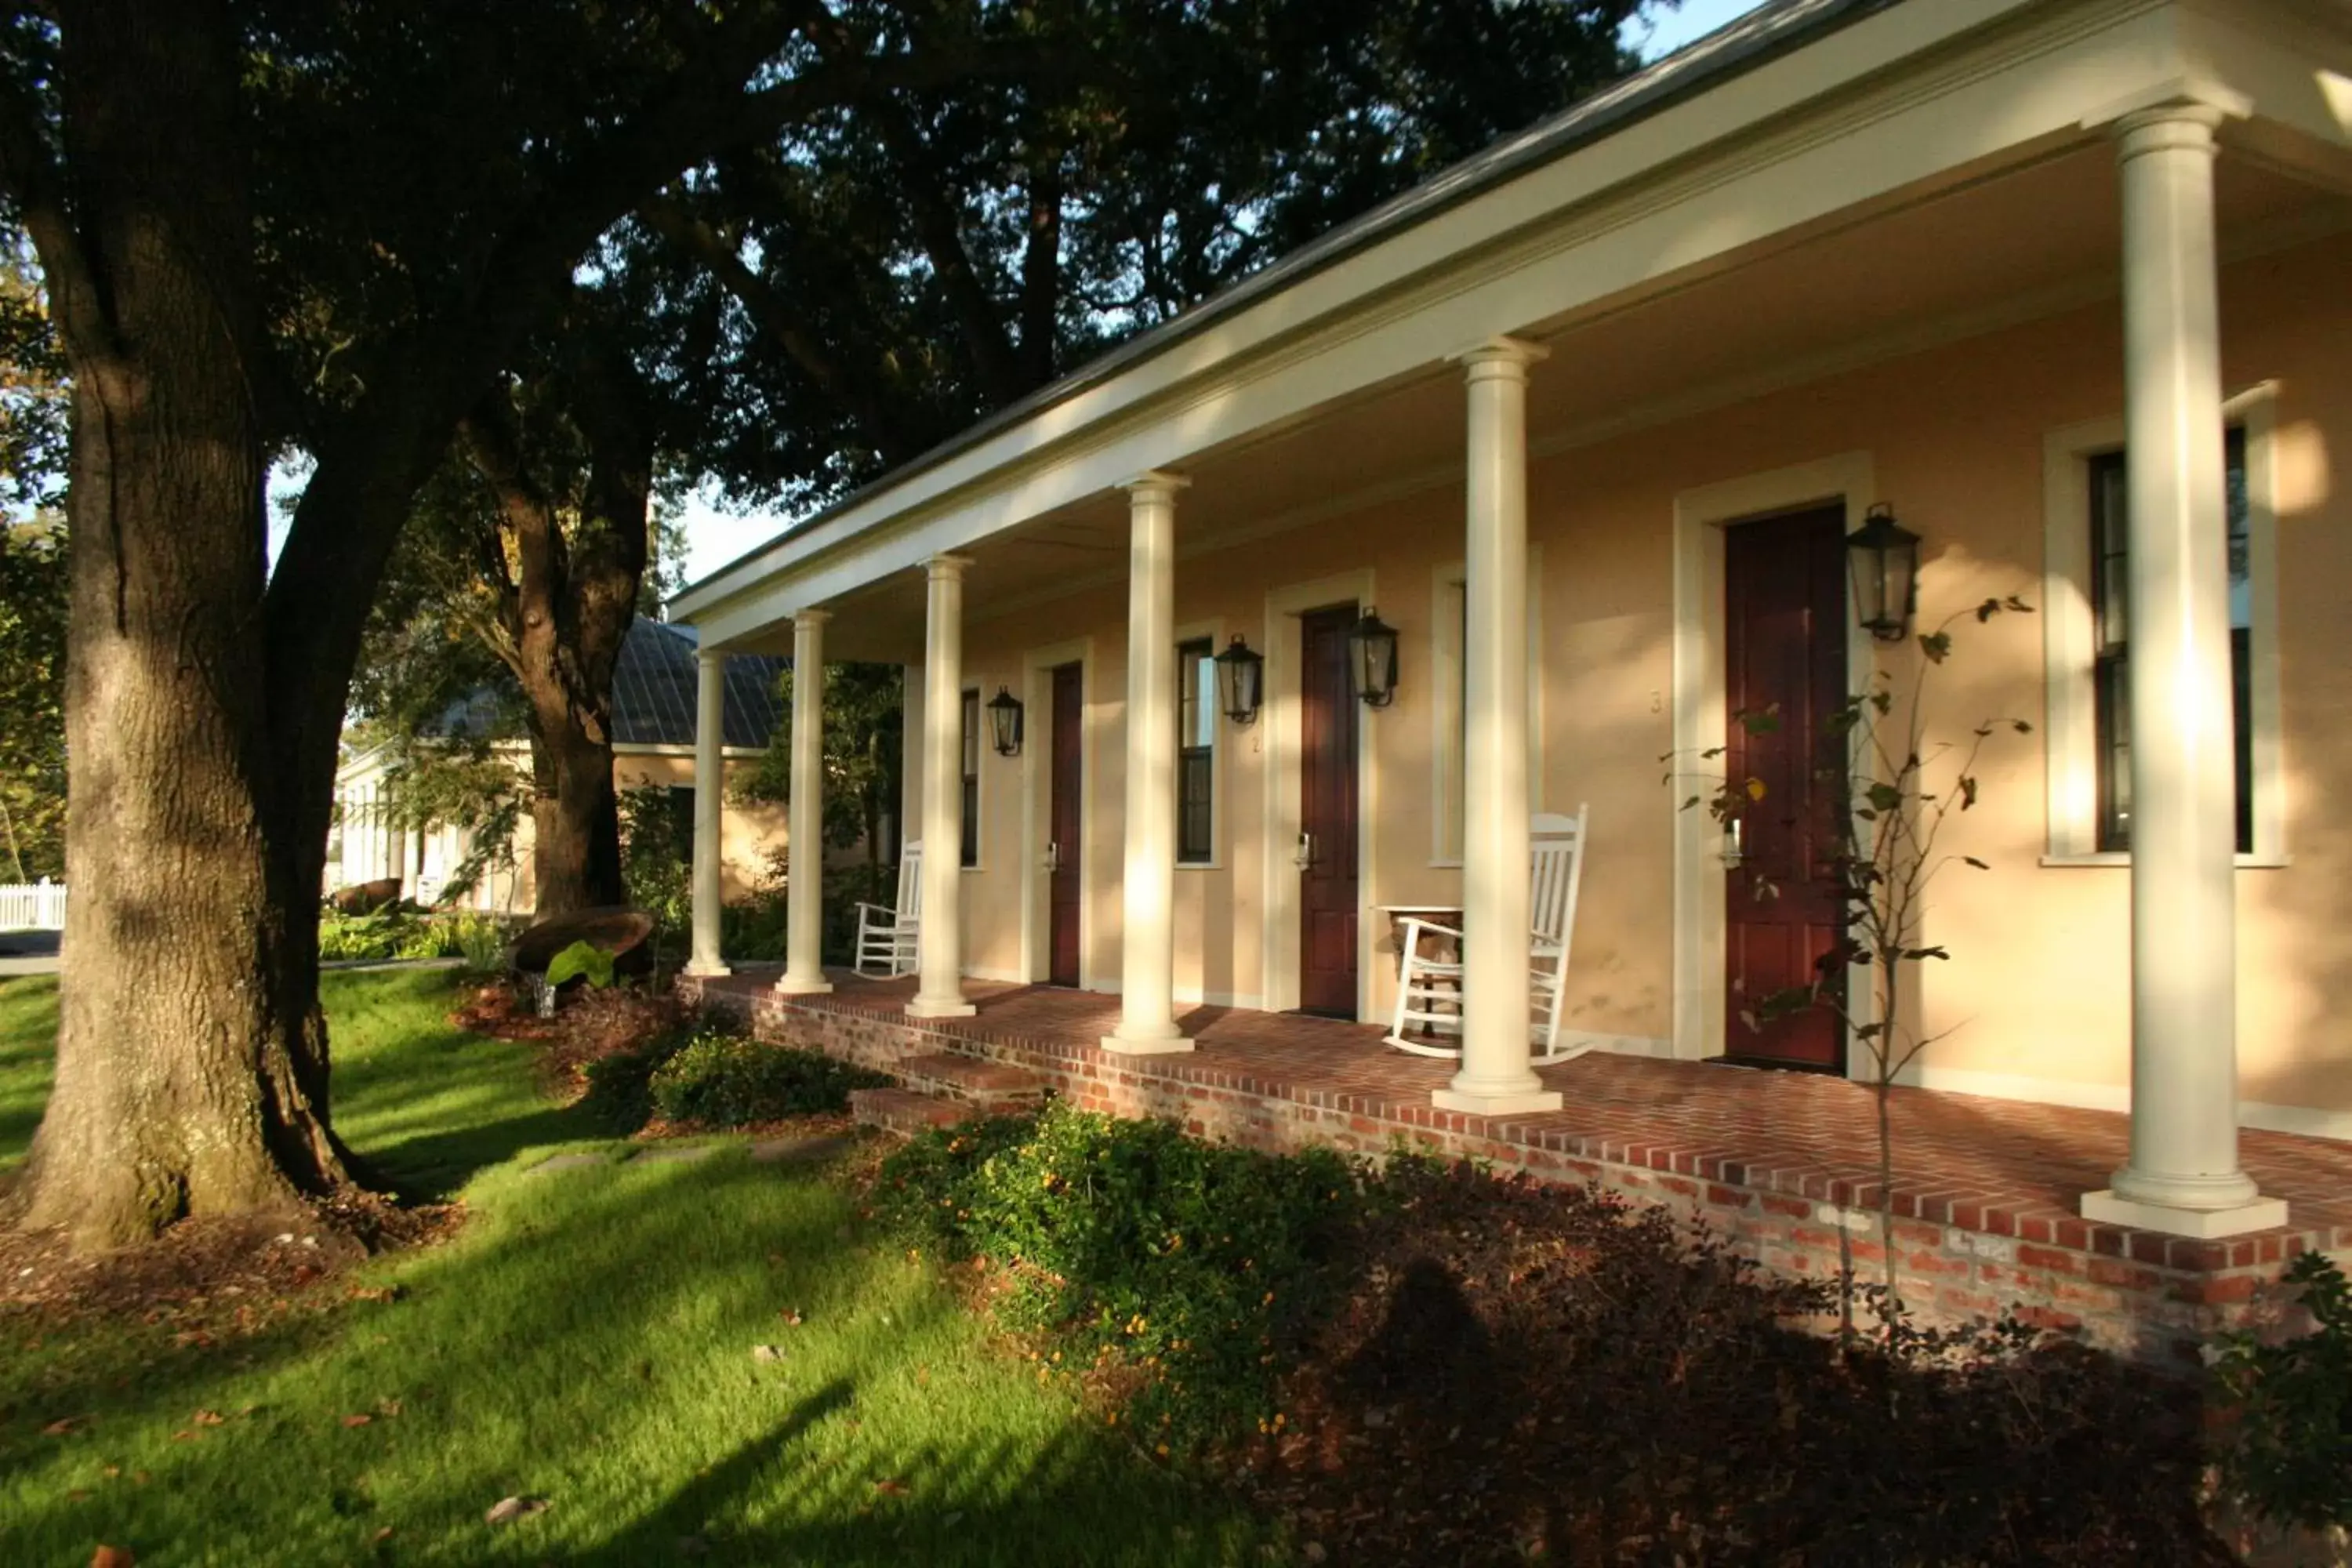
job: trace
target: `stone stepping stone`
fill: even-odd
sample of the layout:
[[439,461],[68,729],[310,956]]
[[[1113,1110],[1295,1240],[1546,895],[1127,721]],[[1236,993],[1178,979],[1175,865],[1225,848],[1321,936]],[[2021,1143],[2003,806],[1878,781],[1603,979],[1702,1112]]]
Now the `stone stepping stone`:
[[781,1136],[755,1141],[751,1147],[751,1160],[759,1163],[820,1161],[851,1149],[856,1142],[845,1134]]
[[581,1152],[555,1155],[531,1167],[530,1173],[535,1174],[565,1170],[606,1165],[612,1163],[608,1155],[600,1152]]
[[723,1144],[677,1145],[649,1146],[632,1156],[631,1163],[692,1162],[717,1153]]

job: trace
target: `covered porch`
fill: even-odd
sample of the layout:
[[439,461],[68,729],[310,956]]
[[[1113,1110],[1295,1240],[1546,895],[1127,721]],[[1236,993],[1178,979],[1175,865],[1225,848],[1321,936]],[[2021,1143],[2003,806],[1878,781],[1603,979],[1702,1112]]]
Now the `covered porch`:
[[[1778,1272],[1828,1279],[1847,1264],[1876,1279],[1877,1142],[1872,1091],[1839,1079],[1596,1053],[1537,1071],[1561,1103],[1551,1110],[1488,1118],[1433,1106],[1450,1068],[1382,1048],[1379,1026],[1220,1006],[1186,1007],[1179,1021],[1197,1050],[1135,1058],[1101,1047],[1120,1015],[1117,998],[1045,986],[972,983],[971,1017],[915,1022],[904,1011],[916,980],[874,981],[835,971],[828,994],[780,994],[772,966],[683,983],[707,1006],[734,1013],[764,1037],[901,1075],[941,1051],[1023,1069],[1056,1095],[1086,1109],[1177,1119],[1196,1133],[1276,1152],[1318,1143],[1376,1154],[1400,1142],[1676,1207]],[[1945,1321],[2015,1310],[2023,1319],[2142,1358],[2191,1364],[2204,1338],[2250,1310],[2260,1283],[2297,1250],[2352,1246],[2352,1152],[2333,1141],[2249,1131],[2242,1150],[2248,1172],[2292,1207],[2293,1226],[2227,1240],[2200,1240],[2084,1219],[2078,1194],[2127,1156],[2130,1121],[2120,1114],[1898,1088],[1892,1094],[1898,1279],[1915,1310]]]
[[[2340,604],[2277,609],[2345,563],[2280,571],[2282,520],[2341,512],[2324,437],[2344,405],[2340,273],[2352,247],[2352,41],[2273,35],[2252,8],[2227,26],[2187,5],[1783,5],[1477,159],[990,421],[682,594],[670,610],[702,631],[704,763],[715,779],[721,658],[731,651],[897,663],[907,668],[908,844],[923,844],[917,975],[854,989],[821,967],[821,879],[797,872],[821,840],[823,682],[794,681],[790,964],[760,981],[758,1008],[830,1048],[931,1033],[1058,1063],[1065,1093],[1254,1136],[1423,1134],[1604,1166],[1625,1189],[1696,1203],[1737,1187],[1736,1226],[1786,1226],[1793,1259],[1857,1191],[1856,1084],[1712,1067],[1742,1008],[1726,935],[1739,852],[1659,783],[1659,757],[1703,758],[1729,734],[1727,540],[1808,516],[1837,544],[1885,499],[1928,532],[1915,630],[2005,594],[2042,609],[1960,678],[1968,711],[2020,713],[2042,731],[1953,844],[1993,868],[1937,912],[1958,959],[1906,1022],[1969,1055],[1945,1080],[2075,1107],[1906,1092],[1898,1164],[1927,1256],[1971,1258],[1950,1289],[1992,1286],[2028,1247],[2057,1247],[2036,1298],[2176,1287],[2136,1271],[2274,1268],[2291,1237],[2333,1247],[2339,1145],[2240,1133],[2250,1113],[2275,1126],[2351,1128],[2336,962],[2315,933],[2342,928],[2340,828],[2307,815],[2288,871],[2290,807],[2332,787],[2286,772],[2280,672],[2341,662]],[[1538,1071],[1528,1036],[1530,816],[1594,805],[1586,927],[1608,940],[1569,967],[1582,1058]],[[1380,1050],[1376,1027],[1291,1017],[1298,1009],[1380,1018],[1394,984],[1382,909],[1413,903],[1463,910],[1462,1060],[1437,1064]],[[2088,465],[2112,458],[2129,493],[2115,521],[2133,573],[2127,756],[2097,739]],[[2247,497],[2250,628],[2251,843],[2241,848],[2231,753],[2233,493]],[[1918,652],[1859,627],[1836,566],[1803,634],[1846,691]],[[719,995],[749,995],[719,945],[719,790],[698,788],[694,976]],[[1229,724],[1190,718],[1183,660],[1239,637],[1263,658],[1260,700]],[[1375,610],[1399,631],[1406,674],[1388,695],[1360,673],[1318,686],[1328,630]],[[2305,760],[2333,758],[2341,697],[2307,687]],[[979,714],[993,689],[1025,713],[1027,736],[995,753]],[[1184,782],[1191,751],[1211,752],[1196,856]],[[1260,1051],[1279,1094],[1216,1081]],[[2093,821],[2105,796],[2127,802],[2127,853]],[[2241,1041],[2263,1050],[2263,1095],[2242,1081]],[[1822,1067],[1867,1076],[1849,1037]]]

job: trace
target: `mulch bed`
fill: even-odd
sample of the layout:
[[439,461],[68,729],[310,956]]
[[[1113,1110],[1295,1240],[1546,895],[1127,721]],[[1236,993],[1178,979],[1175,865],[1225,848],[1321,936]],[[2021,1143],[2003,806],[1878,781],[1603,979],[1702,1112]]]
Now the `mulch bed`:
[[453,1233],[463,1217],[460,1205],[403,1207],[374,1194],[354,1192],[278,1214],[195,1217],[176,1222],[150,1243],[83,1257],[69,1251],[62,1230],[0,1231],[0,1342],[106,1320],[168,1331],[179,1344],[206,1346],[236,1341],[302,1313],[324,1310],[371,1289],[338,1287],[339,1275],[374,1252],[434,1244]]
[[537,1065],[551,1090],[570,1097],[585,1089],[584,1071],[591,1062],[639,1050],[656,1037],[687,1022],[690,1012],[670,993],[655,994],[631,987],[582,988],[567,994],[552,1017],[539,1017],[527,989],[514,982],[502,980],[480,985],[449,1017],[453,1025],[479,1035],[538,1046]]
[[1436,1180],[1403,1210],[1378,1220],[1342,1267],[1354,1285],[1284,1389],[1281,1418],[1259,1445],[1226,1458],[1227,1477],[1290,1521],[1309,1561],[1479,1563],[1541,1561],[1581,1564],[2220,1563],[2232,1561],[2200,1521],[2199,1408],[2194,1391],[2071,1345],[1986,1340],[1927,1347],[1895,1363],[1790,1327],[1829,1304],[1821,1292],[1766,1279],[1704,1241],[1695,1252],[1661,1211],[1633,1212],[1593,1194],[1489,1179],[1464,1171]]

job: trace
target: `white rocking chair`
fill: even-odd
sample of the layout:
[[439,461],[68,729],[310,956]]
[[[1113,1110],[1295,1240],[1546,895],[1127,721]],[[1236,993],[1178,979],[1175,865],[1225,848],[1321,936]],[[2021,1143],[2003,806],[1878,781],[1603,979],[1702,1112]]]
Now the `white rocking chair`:
[[915,972],[919,964],[922,844],[919,841],[905,845],[899,867],[899,883],[895,908],[859,900],[856,973],[894,977]]
[[[1569,963],[1584,858],[1589,805],[1581,805],[1574,817],[1541,813],[1531,818],[1530,1039],[1537,1063],[1559,1062],[1581,1054],[1589,1046],[1562,1049],[1559,1042],[1562,991]],[[1399,943],[1402,958],[1394,1017],[1385,1042],[1409,1053],[1437,1058],[1459,1058],[1463,974],[1461,931],[1417,916],[1400,921]],[[1454,1035],[1454,1044],[1436,1038],[1442,1032]]]

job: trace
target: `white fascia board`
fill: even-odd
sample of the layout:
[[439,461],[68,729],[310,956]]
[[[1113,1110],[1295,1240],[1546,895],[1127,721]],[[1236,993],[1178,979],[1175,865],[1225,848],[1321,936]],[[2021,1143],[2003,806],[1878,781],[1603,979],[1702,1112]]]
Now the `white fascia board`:
[[[1661,111],[1307,278],[1210,330],[797,535],[673,605],[719,647],[856,588],[1202,449],[1282,424],[1331,400],[1421,371],[1469,343],[1643,288],[1740,249],[1943,176],[2080,142],[2085,109],[2183,72],[2172,7],[2123,0],[2056,8],[2021,0],[1941,0],[1883,12]],[[2021,26],[1873,89],[1864,79],[2019,11]],[[1774,127],[1765,124],[1850,87],[1844,100]]]

